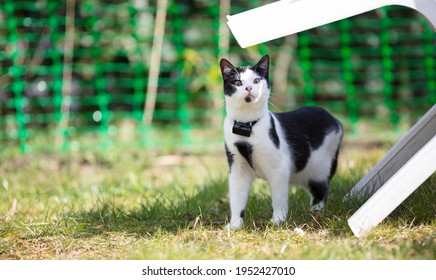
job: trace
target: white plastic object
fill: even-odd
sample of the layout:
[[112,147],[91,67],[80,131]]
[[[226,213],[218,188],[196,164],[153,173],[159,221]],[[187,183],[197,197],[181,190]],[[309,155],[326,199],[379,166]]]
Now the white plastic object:
[[383,220],[429,177],[436,171],[436,136],[432,136],[434,137],[428,142],[396,173],[362,206],[348,219],[348,223],[355,236],[360,237],[364,235]]
[[241,47],[245,48],[254,45],[313,28],[359,14],[385,6],[392,5],[399,5],[408,7],[416,10],[422,14],[436,30],[436,0],[282,0],[237,14],[232,16],[227,16],[227,24]]

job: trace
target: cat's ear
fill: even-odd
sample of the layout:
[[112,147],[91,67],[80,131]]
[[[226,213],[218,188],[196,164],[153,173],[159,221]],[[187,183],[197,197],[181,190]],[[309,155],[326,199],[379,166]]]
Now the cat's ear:
[[264,55],[260,60],[253,68],[253,70],[254,70],[260,74],[262,76],[266,78],[268,78],[269,70],[269,62],[270,60],[269,55]]
[[227,60],[223,58],[222,58],[220,62],[220,66],[222,75],[224,79],[225,79],[233,73],[237,71],[233,65]]

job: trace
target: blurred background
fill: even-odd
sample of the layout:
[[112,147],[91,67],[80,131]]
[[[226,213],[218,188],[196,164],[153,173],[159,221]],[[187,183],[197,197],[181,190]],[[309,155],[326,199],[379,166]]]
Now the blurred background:
[[210,0],[132,0],[128,1],[106,0],[0,0],[0,150],[19,148],[22,152],[37,151],[71,151],[118,146],[163,147],[191,147],[209,145],[222,145],[222,120],[225,113],[219,59],[226,56],[234,65],[252,65],[264,54],[271,55],[272,111],[291,110],[303,105],[318,105],[327,108],[344,122],[348,137],[358,139],[383,135],[387,132],[400,135],[416,122],[436,101],[436,34],[422,16],[413,10],[397,6],[387,7],[246,49],[241,49],[227,28],[225,15],[238,13],[274,1]]

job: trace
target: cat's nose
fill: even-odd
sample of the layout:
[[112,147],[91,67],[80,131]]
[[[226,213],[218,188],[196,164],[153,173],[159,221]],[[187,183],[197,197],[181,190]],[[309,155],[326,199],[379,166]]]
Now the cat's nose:
[[247,93],[250,93],[252,89],[252,86],[248,86],[244,89],[247,89],[245,90],[249,92]]

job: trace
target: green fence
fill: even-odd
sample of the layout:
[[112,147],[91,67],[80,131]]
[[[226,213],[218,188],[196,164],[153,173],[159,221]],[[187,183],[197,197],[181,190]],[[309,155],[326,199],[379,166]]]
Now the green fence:
[[[153,97],[147,91],[151,65],[150,60],[153,49],[157,0],[112,1],[80,0],[57,1],[49,0],[22,1],[16,0],[0,0],[0,147],[20,146],[22,151],[40,149],[77,149],[87,141],[75,142],[82,135],[99,135],[98,145],[104,146],[132,141],[144,145],[163,145],[170,142],[190,145],[199,141],[209,141],[220,136],[223,111],[223,101],[218,61],[221,56],[229,57],[232,62],[244,64],[257,61],[261,55],[268,53],[272,56],[272,110],[287,110],[306,104],[321,105],[333,111],[343,119],[349,129],[355,129],[360,120],[378,121],[393,129],[402,121],[413,122],[436,101],[436,34],[421,15],[412,10],[396,6],[384,8],[246,49],[240,49],[226,27],[224,17],[227,9],[234,14],[272,1],[208,1],[204,0],[168,1],[157,92],[151,125],[143,125],[145,103]],[[51,135],[39,144],[35,142],[40,134]],[[213,131],[217,134],[198,133],[199,131]],[[165,130],[176,131],[165,137]],[[153,132],[161,129],[159,139]]]

